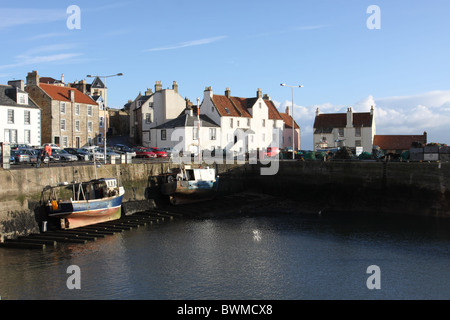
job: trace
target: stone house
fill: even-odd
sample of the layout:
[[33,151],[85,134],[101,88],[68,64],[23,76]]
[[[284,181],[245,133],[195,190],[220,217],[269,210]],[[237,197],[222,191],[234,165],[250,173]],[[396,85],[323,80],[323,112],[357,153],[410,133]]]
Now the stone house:
[[20,144],[27,144],[31,146],[41,146],[41,111],[24,89],[24,80],[8,81],[8,85],[0,85],[0,142],[4,142]]
[[143,96],[140,92],[135,100],[129,103],[130,127],[130,139],[137,145],[156,147],[156,136],[151,136],[151,129],[176,118],[184,111],[187,105],[188,101],[178,93],[178,84],[174,81],[171,89],[163,89],[160,81],[157,81],[153,90],[148,88]]
[[353,108],[349,107],[346,113],[322,114],[317,107],[314,125],[314,133],[313,138],[314,146],[314,150],[325,148],[331,148],[347,146],[353,148],[362,147],[364,152],[372,152],[373,146],[373,142],[376,131],[374,112],[374,108],[372,106],[370,112],[365,112],[359,113],[353,112]]
[[41,131],[41,143],[54,143],[62,147],[72,147],[79,148],[88,145],[93,145],[96,139],[99,135],[99,106],[92,98],[75,88],[69,87],[62,84],[49,84],[41,83],[37,71],[33,71],[27,74],[27,77],[25,90],[41,110],[41,120],[42,124]]

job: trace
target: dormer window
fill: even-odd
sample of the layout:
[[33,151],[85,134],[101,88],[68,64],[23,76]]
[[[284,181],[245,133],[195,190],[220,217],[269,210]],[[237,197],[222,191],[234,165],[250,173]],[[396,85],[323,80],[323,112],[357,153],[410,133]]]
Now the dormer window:
[[20,93],[18,93],[17,96],[17,102],[18,104],[27,105],[28,103],[28,94]]

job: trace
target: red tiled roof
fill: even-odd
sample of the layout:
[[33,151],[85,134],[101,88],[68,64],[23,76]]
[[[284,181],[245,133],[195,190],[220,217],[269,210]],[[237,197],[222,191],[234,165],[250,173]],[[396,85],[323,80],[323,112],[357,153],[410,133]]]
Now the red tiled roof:
[[40,83],[40,88],[46,92],[54,100],[70,102],[69,91],[71,90],[75,92],[75,102],[93,105],[98,104],[88,96],[84,94],[80,91],[74,88],[67,87],[47,84]]
[[[286,128],[292,128],[292,123],[293,119],[292,118],[289,114],[285,113],[280,113],[280,114],[283,119]],[[297,129],[300,129],[299,125],[294,121],[296,130]]]
[[268,116],[269,119],[278,120],[283,120],[283,119],[279,112],[271,100],[264,100],[268,108],[269,113]]
[[[257,98],[252,98],[228,97],[224,95],[213,95],[212,101],[216,107],[220,115],[222,116],[241,117],[250,118],[252,117],[248,109],[252,107],[256,103]],[[269,119],[276,120],[283,120],[280,114],[275,106],[272,101],[268,100],[264,100],[268,108],[268,115]]]
[[419,142],[423,144],[427,144],[427,135],[375,135],[373,145],[379,147],[383,150],[405,150],[410,149],[413,142]]
[[[318,115],[315,119],[314,128],[341,128],[346,127],[347,123],[347,113],[340,113],[338,114],[322,114]],[[358,127],[372,127],[373,120],[373,116],[369,113],[353,113],[353,126]]]

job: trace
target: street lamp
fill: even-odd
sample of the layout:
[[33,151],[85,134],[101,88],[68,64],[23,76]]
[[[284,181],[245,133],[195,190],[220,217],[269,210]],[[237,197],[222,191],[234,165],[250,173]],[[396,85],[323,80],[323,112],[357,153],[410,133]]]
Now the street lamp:
[[[107,162],[107,155],[106,148],[107,150],[106,141],[106,107],[107,109],[106,102],[106,98],[105,96],[104,115],[103,125],[104,129],[104,138],[103,136],[104,144],[104,157],[105,165]],[[123,76],[123,73],[116,73],[118,74],[102,76],[96,75],[97,76],[91,75],[90,75],[85,76],[91,78],[94,77],[104,78],[104,85],[106,90],[106,78],[118,76]],[[94,152],[94,156],[95,158],[95,154]]]
[[290,87],[292,91],[292,121],[293,119],[292,126],[292,139],[293,145],[292,158],[294,161],[295,157],[295,129],[294,110],[294,88],[300,88],[304,87],[303,85],[299,85],[293,86],[287,85],[283,83],[282,82],[281,86],[286,87]]

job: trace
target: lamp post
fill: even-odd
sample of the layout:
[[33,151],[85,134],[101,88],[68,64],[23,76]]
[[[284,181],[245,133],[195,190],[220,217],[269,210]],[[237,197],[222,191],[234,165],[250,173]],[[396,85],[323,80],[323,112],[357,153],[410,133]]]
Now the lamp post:
[[292,121],[292,141],[293,145],[292,158],[294,161],[295,157],[295,129],[294,110],[294,88],[300,88],[304,87],[303,85],[299,85],[293,86],[287,85],[283,83],[282,82],[281,86],[286,87],[290,87],[292,91]]
[[[105,96],[104,115],[103,125],[104,131],[103,129],[104,133],[103,139],[104,143],[104,157],[105,165],[107,162],[107,158],[106,153],[107,155],[106,148],[107,150],[106,143],[106,107],[107,109],[106,102],[106,98]],[[104,78],[104,85],[106,90],[106,78],[118,76],[123,76],[123,73],[118,73],[113,75],[102,76],[96,75],[97,76],[92,75],[88,75],[85,77],[95,77]],[[95,157],[95,151],[94,153],[94,159]]]

